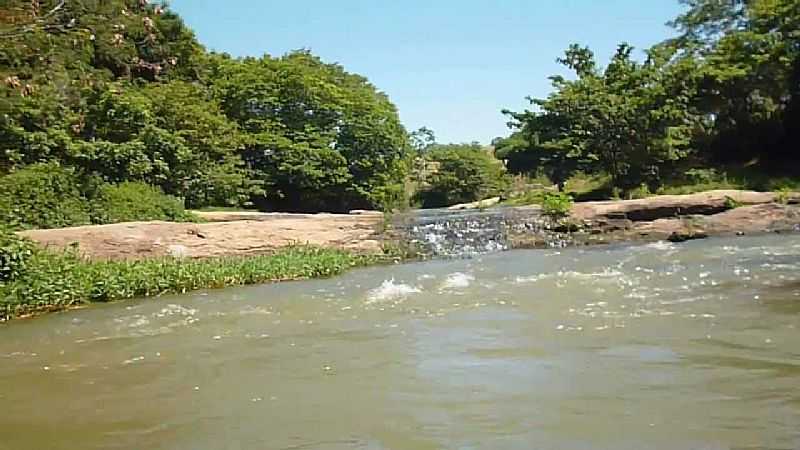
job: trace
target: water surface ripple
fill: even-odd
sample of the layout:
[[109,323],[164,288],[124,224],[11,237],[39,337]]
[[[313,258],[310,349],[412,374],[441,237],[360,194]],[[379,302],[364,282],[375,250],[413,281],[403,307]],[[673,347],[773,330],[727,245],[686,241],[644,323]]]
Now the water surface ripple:
[[643,246],[508,252],[466,260],[453,260],[363,269],[335,279],[231,289],[105,305],[0,326],[0,450],[174,449],[179,450],[270,449],[799,449],[800,437],[800,235],[778,235]]

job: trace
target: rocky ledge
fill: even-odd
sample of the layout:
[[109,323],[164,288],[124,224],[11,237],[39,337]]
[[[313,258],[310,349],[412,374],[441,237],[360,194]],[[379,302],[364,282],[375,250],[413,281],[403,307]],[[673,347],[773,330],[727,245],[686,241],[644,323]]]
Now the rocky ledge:
[[[720,190],[688,195],[676,195],[658,196],[636,200],[592,202],[579,203],[574,206],[569,217],[560,221],[552,228],[561,234],[564,241],[577,245],[610,243],[624,241],[642,241],[669,240],[677,242],[714,236],[741,235],[774,232],[800,231],[800,193],[784,194],[729,190]],[[542,244],[536,237],[520,233],[512,237],[515,247],[536,247]]]
[[244,213],[199,213],[208,223],[137,222],[47,230],[35,230],[18,233],[37,242],[44,247],[63,249],[75,246],[86,257],[95,260],[130,260],[156,258],[168,256],[194,258],[245,256],[269,254],[281,248],[294,245],[309,245],[347,250],[366,253],[380,253],[382,249],[379,232],[383,219],[382,214],[276,214],[248,212]]

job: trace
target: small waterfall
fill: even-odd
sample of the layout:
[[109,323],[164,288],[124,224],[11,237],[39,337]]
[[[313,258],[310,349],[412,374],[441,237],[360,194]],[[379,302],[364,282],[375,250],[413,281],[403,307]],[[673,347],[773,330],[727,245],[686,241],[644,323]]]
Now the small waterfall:
[[[483,210],[452,211],[443,209],[417,210],[397,216],[393,224],[394,231],[398,236],[425,256],[446,257],[471,257],[483,254],[507,250],[521,246],[546,248],[563,247],[570,244],[570,239],[567,234],[551,231],[553,224],[552,220],[540,214],[537,208],[518,208],[500,207]],[[517,244],[524,241],[522,245]]]

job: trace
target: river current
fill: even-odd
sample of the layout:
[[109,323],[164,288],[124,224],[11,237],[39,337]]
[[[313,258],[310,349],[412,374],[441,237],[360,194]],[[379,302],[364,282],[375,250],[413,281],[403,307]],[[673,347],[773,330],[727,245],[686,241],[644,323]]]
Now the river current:
[[334,279],[245,287],[97,306],[0,325],[0,450],[36,450],[407,449],[720,449],[800,449],[800,234],[626,246],[501,252],[464,260],[446,260],[362,269]]

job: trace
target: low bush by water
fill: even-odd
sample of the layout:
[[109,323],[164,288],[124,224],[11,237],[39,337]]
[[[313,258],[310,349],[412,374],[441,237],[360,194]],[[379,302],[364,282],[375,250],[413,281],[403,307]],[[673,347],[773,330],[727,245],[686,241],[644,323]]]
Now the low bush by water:
[[355,255],[344,251],[303,247],[290,248],[271,255],[242,258],[220,258],[200,260],[160,259],[156,260],[91,262],[82,258],[74,251],[58,253],[35,249],[25,240],[5,232],[0,246],[0,321],[41,312],[60,310],[92,302],[104,302],[174,293],[287,280],[327,277],[339,274],[350,268],[377,261],[374,257]]
[[105,224],[132,221],[159,220],[181,222],[199,221],[197,217],[186,211],[182,200],[176,197],[165,195],[160,188],[140,182],[107,183],[97,177],[90,177],[55,163],[33,165],[4,176],[0,176],[0,224],[15,229],[46,229],[95,224]]

